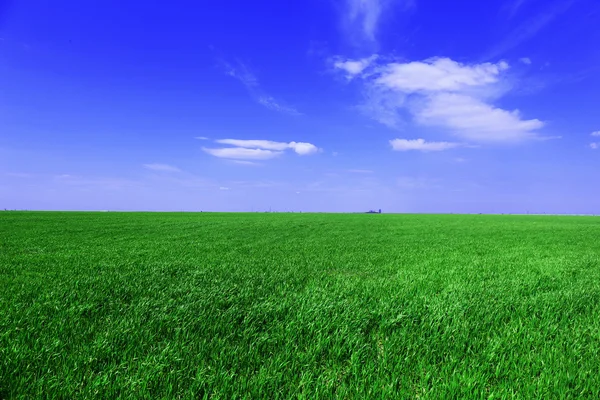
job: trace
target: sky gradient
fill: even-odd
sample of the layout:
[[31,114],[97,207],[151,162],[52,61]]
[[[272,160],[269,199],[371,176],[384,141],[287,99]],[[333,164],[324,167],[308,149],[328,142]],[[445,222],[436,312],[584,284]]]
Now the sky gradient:
[[262,1],[144,3],[111,1],[0,2],[0,209],[58,210],[249,211],[358,212],[381,208],[384,212],[533,213],[600,214],[600,16],[598,0],[505,0],[442,2],[435,0],[309,0],[300,2]]

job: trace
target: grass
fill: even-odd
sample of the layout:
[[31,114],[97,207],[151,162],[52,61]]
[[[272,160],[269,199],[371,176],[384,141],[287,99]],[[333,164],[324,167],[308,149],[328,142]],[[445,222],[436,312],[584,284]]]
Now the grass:
[[306,399],[379,398],[600,398],[600,218],[588,217],[451,215],[389,215],[4,212],[0,214],[0,398],[134,398],[161,399],[302,398]]

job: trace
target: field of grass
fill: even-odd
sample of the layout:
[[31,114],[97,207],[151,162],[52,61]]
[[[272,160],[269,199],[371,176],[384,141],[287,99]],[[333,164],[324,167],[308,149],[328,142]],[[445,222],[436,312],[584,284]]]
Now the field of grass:
[[600,398],[600,218],[540,216],[148,213],[90,213],[4,212],[0,214],[0,398],[169,398],[248,398],[361,399],[370,398]]

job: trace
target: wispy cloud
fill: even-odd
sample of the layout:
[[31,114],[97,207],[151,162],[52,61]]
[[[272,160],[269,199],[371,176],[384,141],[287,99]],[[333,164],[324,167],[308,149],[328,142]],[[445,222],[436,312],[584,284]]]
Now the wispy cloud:
[[54,185],[59,185],[59,187],[70,188],[83,191],[106,190],[115,190],[113,191],[127,190],[133,188],[145,188],[160,187],[165,189],[175,187],[212,190],[218,189],[219,186],[230,186],[225,182],[217,181],[190,173],[182,170],[180,173],[153,174],[146,176],[142,179],[133,180],[119,177],[93,176],[84,176],[68,174],[64,174],[49,176],[50,182]]
[[297,154],[302,156],[314,154],[320,151],[318,147],[310,143],[302,142],[280,142],[265,140],[220,139],[214,141],[219,144],[234,146],[233,147],[213,148],[202,148],[204,152],[216,157],[235,160],[266,160],[278,157],[284,154],[285,150],[292,150]]
[[475,141],[516,141],[538,137],[536,131],[542,128],[545,123],[536,119],[523,119],[518,110],[504,110],[493,105],[492,101],[506,92],[504,74],[509,68],[507,62],[471,64],[459,63],[447,58],[432,58],[423,61],[378,63],[372,63],[356,75],[362,79],[365,102],[359,107],[362,111],[375,120],[390,127],[397,128],[404,120],[403,116],[408,116],[417,124],[445,128],[453,134],[462,138]]
[[243,63],[239,62],[236,68],[234,66],[224,61],[221,61],[225,69],[225,73],[230,76],[238,80],[245,86],[248,88],[253,88],[258,86],[258,81],[254,74],[251,73],[248,69]]
[[357,22],[360,26],[365,36],[369,39],[374,40],[378,21],[382,11],[383,3],[381,0],[349,0],[348,4],[349,6],[349,12],[348,16],[351,22]]
[[53,182],[63,185],[84,188],[100,188],[108,190],[118,190],[130,187],[136,187],[145,186],[142,182],[119,178],[103,177],[84,177],[67,174],[62,174],[54,176]]
[[143,164],[143,167],[150,170],[154,171],[163,172],[180,172],[182,171],[178,168],[174,166],[166,164],[156,163],[153,163],[149,164]]
[[410,0],[346,0],[345,9],[343,15],[343,24],[347,34],[356,40],[370,42],[375,42],[382,14],[392,6],[402,6],[406,9],[414,5],[414,1]]
[[[484,60],[494,59],[500,56],[506,52],[518,46],[522,43],[534,37],[540,31],[552,22],[559,16],[565,12],[574,4],[576,0],[557,0],[550,5],[544,12],[540,13],[525,21],[506,35],[504,39],[495,46],[485,55]],[[514,15],[523,2],[516,1],[513,14]]]
[[370,174],[374,172],[373,170],[361,169],[348,169],[347,172],[359,174]]
[[282,155],[284,151],[275,151],[256,148],[243,148],[239,147],[221,148],[203,148],[201,149],[208,154],[220,158],[244,160],[268,160]]
[[404,121],[401,111],[407,107],[406,100],[407,96],[400,92],[390,90],[374,84],[373,80],[365,76],[364,81],[363,93],[364,101],[357,107],[359,111],[376,121],[391,128],[398,128],[402,126]]
[[528,0],[514,0],[510,2],[507,2],[505,7],[504,8],[506,11],[509,19],[515,16],[519,10]]
[[420,139],[398,139],[390,140],[390,144],[395,151],[409,151],[413,150],[425,152],[437,151],[441,151],[450,149],[458,147],[462,145],[461,143],[447,142],[428,142],[423,139],[419,138]]
[[600,137],[600,131],[595,131],[590,134],[590,135],[594,137]]
[[536,136],[531,138],[532,140],[541,141],[545,141],[562,139],[563,137],[559,135],[555,135],[553,136]]
[[224,61],[220,61],[226,74],[236,79],[242,83],[256,102],[271,110],[285,114],[297,116],[302,114],[294,107],[290,106],[268,94],[261,88],[257,77],[242,63],[238,61],[236,67],[231,64]]
[[258,103],[271,110],[290,115],[302,115],[295,108],[285,105],[271,96],[266,95],[262,95],[257,97]]
[[230,161],[236,164],[250,166],[257,166],[261,165],[260,163],[252,162],[253,161],[237,160],[232,160]]
[[593,142],[589,144],[590,148],[595,150],[600,148],[600,142]]
[[531,59],[527,57],[523,57],[519,59],[520,62],[526,65],[531,65],[532,63]]
[[365,70],[378,56],[373,54],[372,56],[357,60],[344,59],[340,57],[336,57],[333,62],[334,68],[342,70],[346,72],[346,76],[348,80],[350,80]]
[[209,138],[207,137],[202,136],[199,136],[195,137],[195,139],[200,140],[209,140]]

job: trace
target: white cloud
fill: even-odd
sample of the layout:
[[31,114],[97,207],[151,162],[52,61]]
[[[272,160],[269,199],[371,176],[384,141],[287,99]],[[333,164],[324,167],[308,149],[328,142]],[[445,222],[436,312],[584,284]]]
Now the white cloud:
[[203,146],[202,150],[211,155],[219,158],[249,160],[265,160],[277,157],[284,153],[281,151],[275,151],[256,148],[243,148],[239,147],[223,148],[204,148]]
[[242,148],[251,149],[260,149],[271,150],[281,152],[287,149],[291,149],[300,155],[308,155],[313,154],[319,151],[319,148],[310,143],[300,142],[279,142],[264,140],[251,140],[229,139],[220,139],[215,141],[217,143],[230,145]]
[[346,72],[347,79],[351,79],[365,70],[377,57],[377,55],[373,55],[359,60],[344,60],[338,58],[334,63],[334,68],[340,69]]
[[154,163],[150,164],[143,164],[144,168],[155,171],[166,172],[181,172],[181,170],[177,167],[166,164]]
[[595,150],[600,148],[600,142],[593,142],[589,144],[590,148]]
[[394,151],[407,151],[414,150],[426,152],[435,151],[442,151],[461,146],[462,144],[458,143],[448,142],[428,142],[421,138],[417,139],[394,139],[389,141]]
[[319,148],[318,148],[314,145],[310,143],[298,142],[289,142],[289,147],[293,149],[297,154],[302,155],[308,155],[313,154],[319,151]]
[[384,66],[379,70],[379,75],[374,82],[389,89],[408,93],[428,91],[459,91],[474,86],[481,86],[497,82],[499,73],[509,67],[504,61],[496,64],[490,63],[476,64],[471,66],[462,64],[447,58],[434,58],[423,62],[391,63]]
[[230,145],[238,147],[247,148],[258,148],[270,150],[282,151],[290,147],[288,143],[271,141],[267,140],[251,140],[229,139],[219,139],[215,141],[216,143]]
[[228,189],[230,188],[221,186],[220,188],[219,186],[219,190],[230,190]]
[[202,136],[199,136],[195,137],[195,139],[200,140],[209,140],[209,138],[207,137]]
[[596,137],[600,137],[600,131],[594,131],[596,132],[592,132],[591,135],[592,136]]
[[506,62],[473,64],[463,64],[447,58],[431,58],[426,60],[403,63],[394,62],[380,65],[372,65],[359,74],[364,85],[365,101],[359,108],[373,119],[392,128],[396,128],[409,117],[418,124],[444,128],[456,136],[475,141],[517,141],[540,137],[535,133],[545,125],[538,119],[523,119],[518,110],[505,110],[492,105],[491,101],[505,92],[507,87],[504,75],[509,66]]
[[454,130],[457,135],[466,139],[477,141],[516,141],[536,137],[534,131],[543,127],[544,123],[536,119],[528,120],[522,120],[518,111],[508,111],[495,107],[473,97],[467,95],[448,93],[439,93],[429,97],[426,105],[414,113],[417,121],[425,125],[441,126]]
[[532,63],[531,59],[527,57],[524,57],[519,59],[520,62],[527,65],[531,65]]
[[239,62],[237,68],[225,61],[221,61],[226,74],[240,81],[246,88],[254,100],[258,103],[271,110],[285,114],[297,116],[302,114],[293,107],[286,105],[280,100],[278,100],[263,91],[260,86],[257,78],[243,63]]

